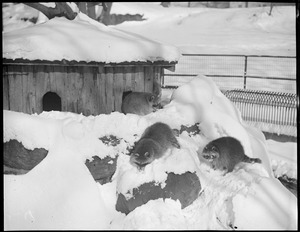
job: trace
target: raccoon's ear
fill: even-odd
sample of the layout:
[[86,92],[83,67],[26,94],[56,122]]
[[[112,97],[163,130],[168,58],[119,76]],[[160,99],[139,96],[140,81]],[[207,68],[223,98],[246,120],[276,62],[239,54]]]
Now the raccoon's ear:
[[213,152],[218,152],[218,148],[216,146],[212,146],[211,149]]
[[219,150],[216,146],[212,146],[211,149],[211,151],[215,154],[213,155],[215,158],[219,158]]
[[139,157],[140,156],[139,153],[134,153],[134,156]]
[[180,133],[181,132],[177,129],[172,129],[173,135],[179,137]]
[[153,102],[155,98],[155,97],[156,96],[152,95],[148,97],[148,101],[151,102]]
[[152,155],[148,152],[145,152],[144,156],[147,158],[148,158]]

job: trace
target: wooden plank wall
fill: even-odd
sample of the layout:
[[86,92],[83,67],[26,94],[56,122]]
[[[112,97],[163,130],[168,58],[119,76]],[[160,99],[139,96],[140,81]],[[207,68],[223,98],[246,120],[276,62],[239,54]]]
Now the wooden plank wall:
[[27,113],[41,113],[43,110],[42,101],[44,94],[50,91],[54,92],[60,96],[62,104],[62,111],[81,113],[85,115],[96,115],[104,113],[110,113],[114,111],[121,111],[122,97],[124,91],[153,92],[153,79],[160,82],[162,71],[162,67],[156,66],[120,66],[99,68],[95,66],[73,66],[21,65],[3,65],[3,109]]
[[9,80],[8,68],[7,66],[3,66],[3,83],[2,81],[3,85],[3,109],[5,109],[9,110],[10,109],[9,102],[9,85],[8,78]]

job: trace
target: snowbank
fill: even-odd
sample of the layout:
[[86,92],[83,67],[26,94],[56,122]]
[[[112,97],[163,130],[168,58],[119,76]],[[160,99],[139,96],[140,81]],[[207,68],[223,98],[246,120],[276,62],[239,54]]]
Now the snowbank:
[[140,14],[147,20],[136,22],[130,21],[111,27],[121,29],[139,34],[155,40],[175,45],[180,49],[181,53],[219,54],[272,55],[290,55],[295,56],[296,52],[296,13],[295,7],[290,6],[274,7],[271,16],[268,15],[270,7],[232,8],[221,9],[211,8],[189,7],[172,7],[165,8],[158,4],[132,3],[127,3],[117,2],[112,5],[112,12],[116,14]]
[[[269,176],[273,176],[271,166],[267,152],[265,148],[265,139],[262,133],[254,128],[248,129],[250,127],[243,122],[240,112],[237,109],[221,92],[210,78],[202,75],[199,75],[188,83],[175,90],[171,98],[176,104],[179,104],[178,109],[182,114],[186,114],[187,117],[191,116],[192,124],[198,122],[200,123],[199,128],[206,138],[210,141],[223,136],[232,136],[239,140],[243,146],[246,154],[250,157],[254,158],[256,157],[261,159]],[[186,108],[192,109],[192,112],[185,113]],[[201,147],[201,152],[203,148]]]
[[[39,115],[30,115],[4,110],[4,141],[17,138],[26,148],[45,147],[50,151],[45,159],[25,175],[4,175],[4,230],[31,229],[190,229],[297,229],[297,198],[292,194],[271,175],[268,161],[269,157],[264,139],[260,132],[243,124],[237,110],[219,91],[209,78],[199,76],[190,83],[180,88],[174,93],[172,102],[163,109],[145,116],[140,116],[115,112],[108,115],[86,116],[63,112],[44,112]],[[188,171],[195,171],[201,183],[201,191],[199,197],[190,205],[182,210],[179,201],[158,199],[147,203],[137,208],[127,215],[116,211],[115,207],[117,191],[129,194],[127,190],[145,181],[165,182],[166,170],[181,173]],[[177,129],[182,125],[191,125],[195,122],[199,122],[200,134],[190,135],[183,131],[178,138],[181,149],[170,149],[166,156],[148,165],[142,174],[129,164],[128,150],[141,135],[145,128],[157,121],[162,121]],[[197,154],[211,139],[224,135],[234,136],[241,140],[250,156],[263,158],[263,164],[250,164],[242,163],[232,172],[224,175],[219,171],[210,169],[205,163],[201,163]],[[100,157],[111,156],[118,156],[117,170],[110,183],[101,185],[95,181],[85,165],[85,161],[95,155]],[[106,135],[113,135],[121,139],[117,146],[108,146],[98,138]]]
[[[251,189],[252,192],[246,195],[239,193],[232,200],[232,204],[235,220],[235,225],[240,229],[261,230],[275,230],[280,228],[283,229],[292,230],[296,228],[298,223],[296,218],[298,213],[297,206],[297,198],[291,196],[293,195],[287,189],[283,188],[279,180],[272,180],[265,178],[263,178],[260,183],[256,183],[252,184]],[[290,212],[286,214],[285,208],[289,208]],[[248,226],[244,227],[247,222]]]
[[16,59],[21,58],[31,60],[46,60],[51,61],[64,59],[70,61],[74,60],[77,61],[113,63],[128,62],[145,62],[166,61],[170,62],[179,60],[179,51],[176,47],[156,42],[140,35],[116,29],[110,28],[90,18],[83,13],[79,13],[74,20],[69,20],[63,17],[57,17],[40,24],[21,29],[3,33],[3,58],[12,59]]
[[[193,7],[180,7],[172,6],[167,8],[163,7],[157,2],[153,3],[141,2],[114,2],[111,11],[112,14],[141,14],[145,20],[136,22],[134,21],[127,22],[114,26],[108,26],[109,30],[116,28],[135,33],[152,40],[174,45],[180,49],[181,53],[224,54],[276,55],[282,55],[295,56],[296,52],[296,12],[295,7],[290,6],[274,7],[271,16],[268,15],[270,8],[266,7],[236,8],[220,9]],[[4,33],[18,28],[30,27],[34,24],[28,21],[24,22],[21,18],[28,18],[37,17],[38,12],[32,8],[20,4],[3,7]],[[71,33],[77,44],[77,37],[87,38],[81,33]],[[107,43],[107,41],[102,41],[95,47],[102,47],[101,43]],[[87,28],[79,31],[85,32]],[[51,30],[51,34],[57,30]],[[130,51],[123,47],[124,51]],[[37,19],[40,20],[42,13]],[[69,48],[72,45],[67,44]]]

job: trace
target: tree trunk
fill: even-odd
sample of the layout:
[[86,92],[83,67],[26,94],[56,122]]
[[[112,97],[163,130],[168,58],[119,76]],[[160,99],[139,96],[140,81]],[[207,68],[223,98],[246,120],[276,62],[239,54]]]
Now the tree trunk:
[[[101,2],[80,2],[76,3],[80,11],[81,12],[89,16],[90,18],[95,19],[96,19],[96,13],[95,6],[101,4]],[[102,4],[103,6],[103,3]]]
[[103,9],[99,18],[99,19],[97,20],[105,25],[110,25],[110,13],[112,5],[112,2],[105,2],[104,6],[103,4]]
[[164,7],[169,7],[170,6],[170,2],[161,2],[161,5]]
[[271,1],[270,8],[269,17],[271,15],[273,7],[274,6],[272,2]]
[[80,11],[81,12],[85,14],[87,14],[87,6],[86,2],[78,2],[77,5]]
[[87,10],[87,15],[91,18],[95,20],[96,18],[95,6],[91,6],[89,7],[88,5]]

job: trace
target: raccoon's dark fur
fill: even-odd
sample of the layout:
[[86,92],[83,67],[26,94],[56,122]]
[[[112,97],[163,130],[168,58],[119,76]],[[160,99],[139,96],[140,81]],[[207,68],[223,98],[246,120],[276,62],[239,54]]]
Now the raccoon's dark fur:
[[143,116],[155,111],[154,102],[155,97],[154,94],[141,92],[131,92],[131,90],[128,94],[128,92],[124,92],[125,96],[123,101],[122,102],[121,109],[122,113],[126,114],[130,113],[139,115]]
[[232,137],[222,137],[212,141],[207,144],[203,150],[202,157],[208,161],[213,169],[226,170],[229,172],[233,171],[235,165],[241,162],[254,163],[261,163],[261,160],[258,158],[251,158],[245,155],[243,146],[238,140]]
[[127,91],[123,93],[122,99],[121,112],[125,114],[129,113],[141,115],[146,115],[152,112],[156,111],[157,108],[159,108],[159,104],[161,96],[161,88],[159,84],[155,81],[153,83],[153,93],[143,92],[139,92]]
[[181,148],[174,134],[172,129],[165,123],[158,122],[146,128],[146,129],[141,137],[137,142],[134,147],[130,155],[130,163],[140,169],[144,168],[148,164],[152,162],[153,160],[158,159],[164,155],[167,150],[172,147]]

